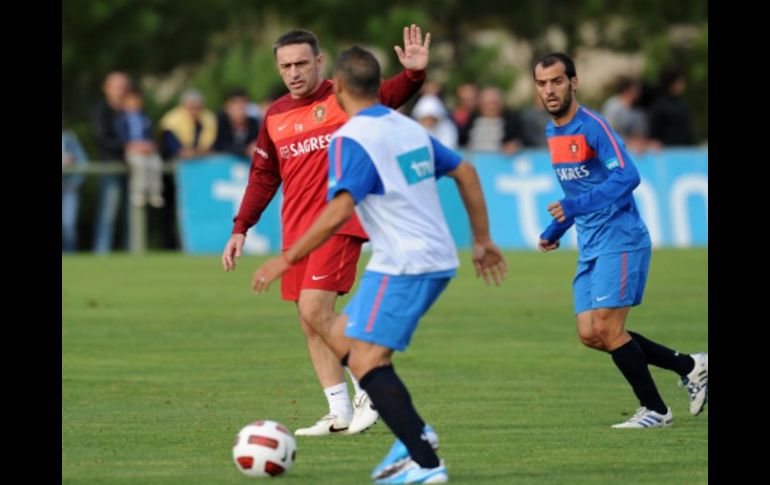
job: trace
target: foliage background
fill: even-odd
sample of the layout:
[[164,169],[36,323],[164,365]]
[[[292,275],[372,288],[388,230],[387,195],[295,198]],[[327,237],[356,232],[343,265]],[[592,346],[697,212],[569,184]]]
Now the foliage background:
[[[697,138],[702,141],[708,139],[708,4],[703,0],[683,0],[676,2],[661,0],[520,0],[515,2],[499,0],[400,0],[353,2],[346,0],[295,0],[289,5],[277,0],[68,0],[62,3],[62,112],[88,146],[91,142],[88,127],[88,110],[100,95],[100,82],[110,69],[126,69],[144,88],[151,117],[156,119],[175,102],[179,93],[189,86],[202,90],[210,107],[219,107],[227,90],[238,85],[246,88],[255,100],[264,100],[284,91],[273,66],[271,46],[276,37],[292,27],[310,28],[320,37],[323,51],[330,57],[354,42],[376,49],[387,76],[397,71],[391,46],[401,42],[401,27],[414,22],[433,34],[431,77],[444,82],[448,94],[463,81],[497,85],[510,93],[519,77],[529,75],[530,62],[551,50],[563,50],[577,57],[598,50],[606,56],[633,56],[641,59],[643,80],[653,85],[661,68],[671,62],[683,68],[689,78],[686,98],[692,108]],[[604,83],[581,101],[597,103],[610,93]],[[529,101],[526,97],[508,96],[515,106]]]

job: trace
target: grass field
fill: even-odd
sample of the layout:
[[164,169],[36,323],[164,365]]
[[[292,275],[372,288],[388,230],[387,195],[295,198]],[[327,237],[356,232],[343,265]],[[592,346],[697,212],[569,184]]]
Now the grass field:
[[[223,273],[217,256],[203,257],[163,254],[140,257],[62,256],[62,483],[237,483],[247,480],[236,470],[230,454],[235,433],[244,425],[259,418],[279,420],[293,429],[310,424],[326,412],[326,404],[310,364],[293,305],[280,301],[278,284],[261,297],[249,291],[250,276],[262,258],[241,258],[236,273]],[[488,288],[474,278],[466,253],[458,276],[419,325],[408,352],[396,355],[395,364],[423,417],[437,430],[452,483],[495,484],[691,484],[708,482],[708,407],[698,418],[689,415],[687,395],[672,372],[652,369],[662,396],[675,412],[673,428],[646,430],[613,430],[609,426],[630,416],[637,406],[634,395],[607,355],[580,346],[572,318],[571,283],[577,253],[561,250],[547,255],[531,252],[508,252],[509,278],[500,288]],[[643,305],[632,311],[628,327],[683,352],[708,351],[708,250],[691,250],[656,250]],[[298,439],[297,465],[278,481],[287,484],[370,484],[369,473],[391,445],[392,435],[381,422],[363,435]]]

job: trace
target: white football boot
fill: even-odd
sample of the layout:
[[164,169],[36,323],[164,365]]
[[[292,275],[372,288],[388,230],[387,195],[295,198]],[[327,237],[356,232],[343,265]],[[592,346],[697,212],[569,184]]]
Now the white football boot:
[[379,415],[374,406],[368,394],[364,391],[360,391],[354,396],[353,403],[354,414],[348,429],[348,434],[355,434],[366,430],[373,426],[379,419]]
[[673,422],[673,416],[670,408],[667,408],[667,414],[662,415],[645,407],[640,407],[633,416],[626,421],[618,424],[612,425],[612,428],[620,429],[623,428],[639,429],[671,426]]
[[690,399],[690,412],[694,417],[701,413],[708,399],[708,353],[697,353],[691,355],[695,362],[693,370],[686,376],[681,378],[681,384],[687,389]]
[[294,434],[297,436],[320,436],[336,434],[346,434],[349,426],[350,422],[343,418],[335,414],[328,414],[315,423],[314,425],[306,428],[300,428],[296,430]]

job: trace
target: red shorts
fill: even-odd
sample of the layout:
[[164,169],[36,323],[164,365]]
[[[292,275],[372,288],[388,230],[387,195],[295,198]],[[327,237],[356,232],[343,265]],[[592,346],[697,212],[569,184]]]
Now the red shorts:
[[294,264],[282,276],[281,284],[282,298],[288,301],[298,301],[301,289],[316,289],[336,292],[342,294],[349,292],[354,283],[358,260],[360,256],[362,246],[365,240],[354,236],[334,235],[322,245]]

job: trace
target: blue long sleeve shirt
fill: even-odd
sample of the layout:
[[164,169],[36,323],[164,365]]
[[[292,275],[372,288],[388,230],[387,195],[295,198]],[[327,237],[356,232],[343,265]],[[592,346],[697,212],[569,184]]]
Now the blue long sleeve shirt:
[[144,112],[138,111],[125,111],[120,120],[120,138],[124,143],[138,141],[153,141],[152,128],[152,123],[150,119]]
[[643,249],[651,246],[649,234],[636,206],[632,193],[640,182],[640,176],[628,153],[622,140],[603,117],[581,105],[570,123],[556,127],[551,120],[546,128],[552,166],[566,196],[560,201],[566,220],[563,224],[554,220],[541,235],[541,240],[557,241],[572,224],[577,226],[579,259],[583,261],[593,259],[599,255]]

